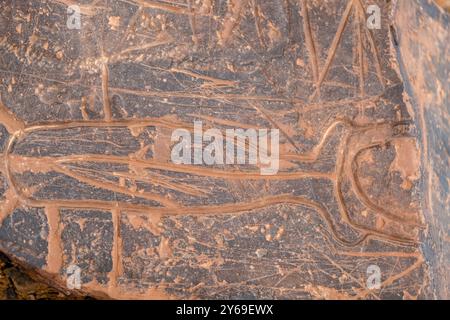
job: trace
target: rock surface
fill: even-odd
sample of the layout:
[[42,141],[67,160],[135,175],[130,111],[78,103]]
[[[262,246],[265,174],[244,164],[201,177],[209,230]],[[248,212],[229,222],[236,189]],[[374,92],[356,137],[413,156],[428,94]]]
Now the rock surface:
[[25,267],[19,263],[11,261],[8,257],[0,253],[0,300],[64,300],[68,299],[72,300],[85,299],[90,297],[80,293],[76,293],[60,287],[57,284],[49,282],[46,278],[36,273],[35,270]]
[[[450,140],[450,101],[449,97],[450,89],[450,15],[439,9],[433,2],[424,0],[406,1],[402,0],[398,2],[394,17],[394,21],[397,28],[396,36],[398,60],[400,64],[402,76],[405,80],[405,88],[412,105],[421,130],[419,141],[422,149],[423,169],[424,176],[423,189],[424,214],[429,226],[423,238],[423,251],[430,267],[431,281],[433,296],[443,299],[448,299],[450,290],[450,237],[450,206],[449,189],[450,173],[449,168]],[[450,9],[448,1],[446,9]]]
[[[358,0],[309,1],[275,1],[217,0],[170,2],[147,0],[80,2],[80,28],[68,28],[68,19],[77,12],[66,9],[76,1],[1,1],[0,19],[0,140],[1,162],[0,249],[65,285],[75,269],[80,271],[81,290],[92,295],[119,298],[217,298],[336,299],[423,298],[432,297],[428,269],[421,246],[427,224],[421,212],[422,175],[417,120],[410,104],[404,101],[403,85],[396,70],[389,17],[390,3],[375,0],[381,10],[381,29],[367,29],[366,1]],[[280,133],[280,169],[276,175],[262,176],[258,165],[175,165],[171,160],[171,132],[180,128],[192,131],[194,120],[202,121],[204,128],[278,129]]]

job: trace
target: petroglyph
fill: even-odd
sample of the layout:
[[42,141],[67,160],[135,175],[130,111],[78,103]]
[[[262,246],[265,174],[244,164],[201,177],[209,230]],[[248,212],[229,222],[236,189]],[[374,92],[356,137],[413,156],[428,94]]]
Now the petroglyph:
[[[417,158],[415,121],[402,100],[402,85],[391,65],[387,22],[378,31],[365,28],[365,0],[307,1],[167,1],[103,1],[82,5],[81,30],[66,29],[66,10],[71,1],[23,1],[12,6],[12,1],[3,1],[4,12],[0,15],[0,70],[1,84],[0,123],[4,129],[0,138],[2,149],[0,173],[7,187],[2,192],[0,218],[0,248],[65,282],[68,266],[75,265],[81,269],[82,290],[94,294],[99,291],[115,298],[391,298],[423,296],[427,278],[418,244],[424,226],[417,197],[420,182],[419,163],[406,168],[404,152]],[[278,129],[280,133],[280,165],[277,175],[261,175],[257,164],[178,165],[170,161],[171,132],[180,128],[192,133],[194,120],[203,121],[203,128]],[[366,289],[366,268],[376,263],[382,271],[381,290]],[[385,20],[389,8],[378,0]]]

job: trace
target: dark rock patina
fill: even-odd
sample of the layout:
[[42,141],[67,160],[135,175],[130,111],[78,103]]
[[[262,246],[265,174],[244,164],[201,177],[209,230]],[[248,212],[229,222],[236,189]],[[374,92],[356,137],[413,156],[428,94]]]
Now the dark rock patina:
[[[67,28],[67,6],[73,1],[1,1],[0,19],[0,146],[2,153],[0,172],[0,249],[64,284],[71,266],[80,267],[83,292],[117,298],[274,298],[278,299],[323,298],[424,298],[432,296],[427,265],[420,246],[426,222],[422,215],[419,130],[413,108],[403,100],[403,85],[396,70],[390,31],[390,5],[383,1],[375,1],[381,9],[381,30],[366,28],[366,0],[305,1],[189,1],[173,3],[154,1],[80,1],[81,29]],[[205,128],[276,128],[280,130],[280,170],[276,176],[260,176],[258,167],[246,165],[175,165],[170,161],[171,132],[178,128],[193,129],[193,120],[202,120]],[[367,288],[370,266],[375,265],[381,270],[380,289]]]

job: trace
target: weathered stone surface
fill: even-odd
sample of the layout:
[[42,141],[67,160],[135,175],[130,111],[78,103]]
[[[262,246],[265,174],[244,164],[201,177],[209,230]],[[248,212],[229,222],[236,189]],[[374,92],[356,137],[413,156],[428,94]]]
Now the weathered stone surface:
[[[389,5],[376,0],[381,9],[382,29],[366,29],[366,2],[345,0],[323,1],[191,1],[171,3],[152,0],[81,2],[81,30],[67,28],[67,1],[2,1],[0,19],[0,109],[2,161],[1,174],[0,248],[65,283],[70,266],[80,267],[83,291],[118,298],[286,298],[429,298],[429,275],[421,249],[425,224],[421,211],[421,177],[416,118],[403,100],[403,85],[396,71],[390,42]],[[179,127],[193,131],[193,120],[202,120],[205,128],[279,128],[281,166],[277,175],[263,176],[255,165],[176,165],[170,160],[171,132]],[[381,289],[371,290],[367,287],[368,267],[375,265],[381,272]]]
[[[422,152],[424,177],[423,184],[423,190],[424,213],[429,226],[428,233],[423,239],[423,250],[431,270],[431,280],[434,297],[448,300],[450,289],[450,276],[449,272],[450,259],[449,228],[450,224],[449,189],[450,174],[449,169],[450,137],[450,102],[449,98],[450,86],[450,36],[449,32],[450,22],[450,16],[438,8],[432,1],[399,1],[394,20],[397,30],[396,34],[398,45],[397,50],[401,73],[405,80],[405,89],[409,96],[411,105],[418,120],[420,131],[420,136],[419,140]],[[441,1],[449,9],[449,5]]]

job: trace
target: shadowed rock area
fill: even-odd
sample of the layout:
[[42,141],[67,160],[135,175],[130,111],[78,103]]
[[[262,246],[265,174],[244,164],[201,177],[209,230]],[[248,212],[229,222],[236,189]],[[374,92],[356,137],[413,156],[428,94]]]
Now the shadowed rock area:
[[[436,285],[443,276],[449,247],[442,230],[448,208],[448,174],[444,163],[437,165],[447,186],[438,200],[437,218],[431,218],[425,196],[431,186],[426,164],[434,147],[423,142],[424,122],[413,97],[408,100],[409,82],[404,87],[405,66],[397,64],[398,48],[405,39],[393,23],[391,1],[338,0],[328,1],[303,0],[297,1],[215,0],[170,2],[149,0],[121,1],[16,1],[0,0],[0,250],[48,279],[61,290],[76,276],[80,294],[96,297],[154,299],[417,299],[445,297],[449,292]],[[252,129],[279,130],[279,171],[274,175],[261,175],[262,164],[175,164],[171,157],[173,130],[181,129],[193,134],[195,121],[202,121],[203,130]],[[0,278],[6,289],[4,298],[32,298],[12,289],[13,278],[6,272],[12,264],[6,260]],[[375,3],[380,10],[380,28],[368,28],[368,6]],[[445,93],[436,104],[448,109],[448,83],[443,75],[439,88]],[[448,143],[448,121],[442,127],[442,139]],[[256,146],[250,140],[244,146],[247,157]],[[448,168],[448,153],[437,152]],[[48,298],[64,297],[48,288]]]
[[31,268],[27,267],[16,261],[15,262],[11,261],[8,257],[0,253],[0,300],[64,300],[68,299],[72,300],[85,299],[91,298],[85,294],[72,292],[53,283],[43,276],[36,273],[36,271]]

